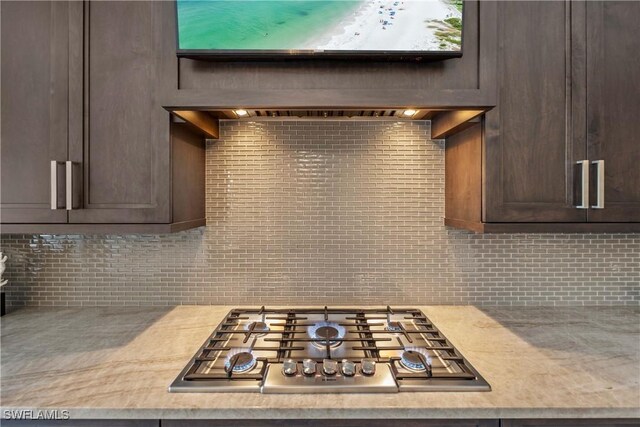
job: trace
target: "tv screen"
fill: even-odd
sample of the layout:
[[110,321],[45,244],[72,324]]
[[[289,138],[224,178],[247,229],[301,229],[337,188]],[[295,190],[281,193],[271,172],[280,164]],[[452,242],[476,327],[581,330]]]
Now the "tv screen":
[[176,0],[178,40],[178,55],[183,56],[231,57],[320,56],[406,57],[415,58],[434,56],[446,57],[461,56],[462,50],[463,0]]

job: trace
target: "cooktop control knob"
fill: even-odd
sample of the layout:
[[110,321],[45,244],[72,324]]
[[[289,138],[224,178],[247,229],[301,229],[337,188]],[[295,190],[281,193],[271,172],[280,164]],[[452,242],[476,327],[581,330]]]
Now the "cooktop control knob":
[[375,360],[371,359],[362,359],[361,364],[361,370],[364,375],[374,375],[375,373],[376,368],[376,364]]
[[323,362],[323,371],[325,375],[334,375],[337,373],[338,369],[338,362],[334,360],[328,359],[324,359]]
[[316,371],[316,365],[317,365],[315,361],[311,359],[304,359],[303,362],[303,374],[309,376],[315,375]]
[[346,359],[342,359],[341,371],[344,376],[349,377],[354,376],[356,373],[356,364],[353,362]]
[[288,376],[292,376],[296,374],[297,372],[297,364],[295,360],[291,359],[287,359],[284,361],[283,368],[283,373]]

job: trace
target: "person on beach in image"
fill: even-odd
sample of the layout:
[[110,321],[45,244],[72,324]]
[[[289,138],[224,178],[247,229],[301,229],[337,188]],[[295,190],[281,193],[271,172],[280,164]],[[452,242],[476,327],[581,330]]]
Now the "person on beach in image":
[[351,12],[348,19],[340,23],[336,23],[331,36],[325,36],[317,49],[336,50],[362,50],[415,51],[455,50],[460,48],[459,36],[449,22],[452,18],[462,20],[462,11],[457,8],[455,0],[377,0],[371,1],[361,0],[356,13]]

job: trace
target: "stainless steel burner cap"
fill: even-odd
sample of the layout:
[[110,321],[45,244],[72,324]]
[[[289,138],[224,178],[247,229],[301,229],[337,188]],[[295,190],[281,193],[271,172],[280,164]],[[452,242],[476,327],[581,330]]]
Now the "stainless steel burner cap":
[[338,335],[338,330],[335,328],[331,326],[322,326],[316,330],[316,336],[319,338],[324,338],[330,340],[336,338]]
[[402,329],[400,325],[400,322],[392,321],[393,322],[388,322],[386,328],[389,331],[398,332],[402,331]]
[[309,336],[313,339],[321,339],[324,341],[317,341],[313,342],[314,346],[323,347],[328,344],[333,347],[340,345],[341,343],[340,339],[344,338],[346,331],[344,327],[334,322],[322,321],[324,322],[319,322],[309,327],[308,332]]
[[252,353],[245,351],[239,351],[229,355],[225,362],[225,370],[228,372],[231,368],[234,373],[239,373],[246,372],[250,370],[255,366],[257,362]]
[[410,349],[412,350],[407,350],[402,353],[400,363],[403,367],[411,371],[425,371],[426,369],[424,362],[425,360],[429,369],[431,365],[431,359],[425,351],[421,349]]
[[262,336],[267,334],[264,334],[270,330],[270,329],[268,325],[264,322],[258,321],[254,322],[251,322],[245,326],[245,330],[249,331],[253,331],[255,334],[253,335]]

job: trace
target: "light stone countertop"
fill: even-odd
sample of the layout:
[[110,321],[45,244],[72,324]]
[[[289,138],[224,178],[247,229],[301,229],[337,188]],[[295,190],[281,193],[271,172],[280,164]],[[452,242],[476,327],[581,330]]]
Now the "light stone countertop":
[[24,309],[2,317],[1,368],[1,409],[69,410],[71,418],[146,418],[153,419],[186,418],[599,418],[640,418],[640,308],[478,308],[466,306],[419,306],[492,386],[492,392],[410,392],[374,395],[368,394],[266,395],[256,393],[168,393],[168,386],[232,306],[181,306],[173,308],[102,308]]

